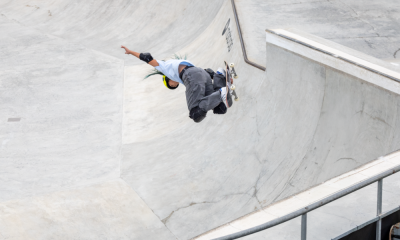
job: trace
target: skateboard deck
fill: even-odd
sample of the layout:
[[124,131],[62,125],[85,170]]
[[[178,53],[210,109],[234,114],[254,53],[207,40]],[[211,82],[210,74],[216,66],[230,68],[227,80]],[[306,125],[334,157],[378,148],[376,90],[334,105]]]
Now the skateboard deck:
[[[227,92],[229,92],[227,99],[227,106],[230,107],[231,107],[233,103],[232,100],[232,96],[234,96],[235,101],[238,101],[239,99],[235,90],[236,89],[234,85],[233,84],[233,78],[231,77],[237,78],[237,76],[236,72],[234,68],[234,64],[232,62],[229,66],[226,61],[224,61],[226,69],[226,82]],[[229,100],[228,98],[229,96]]]
[[389,236],[389,240],[400,240],[400,223],[396,223],[398,224],[393,225],[390,230]]

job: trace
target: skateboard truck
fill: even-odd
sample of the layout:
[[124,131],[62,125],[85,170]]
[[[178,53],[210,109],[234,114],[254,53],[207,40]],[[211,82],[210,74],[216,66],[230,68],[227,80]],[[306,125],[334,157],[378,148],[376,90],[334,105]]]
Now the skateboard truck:
[[231,72],[232,76],[236,79],[238,77],[235,70],[234,65],[234,63],[230,63]]
[[227,86],[229,89],[229,93],[232,97],[233,95],[234,100],[237,101],[239,100],[239,98],[236,93],[235,89],[236,89],[235,85],[233,85],[233,78],[237,78],[238,77],[234,68],[234,63],[230,63],[229,65],[224,61],[227,73],[226,78],[226,82]]
[[230,87],[231,93],[234,97],[234,100],[237,101],[239,100],[239,98],[234,90],[235,90],[235,85],[232,84]]

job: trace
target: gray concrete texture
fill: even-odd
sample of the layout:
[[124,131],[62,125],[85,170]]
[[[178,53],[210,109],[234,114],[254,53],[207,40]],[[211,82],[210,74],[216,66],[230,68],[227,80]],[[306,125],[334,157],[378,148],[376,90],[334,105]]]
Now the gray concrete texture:
[[[348,1],[354,12],[342,5],[338,14],[339,1],[270,3],[236,1],[250,58],[267,64],[268,72],[263,72],[244,63],[230,1],[93,1],[49,0],[37,1],[17,0],[9,1],[1,0],[0,5],[0,113],[0,239],[189,239],[364,164],[399,147],[399,96],[350,76],[270,45],[265,48],[265,21],[274,21],[274,27],[307,26],[307,31],[326,38],[328,33],[331,39],[350,47],[374,38],[376,32],[366,25],[381,26],[379,34],[386,37],[376,44],[378,49],[363,52],[381,58],[389,58],[396,48],[396,31],[384,34],[391,23],[388,19],[396,17],[400,7],[392,2],[374,7],[367,24],[362,16],[358,26],[354,18],[357,13],[364,13],[369,5],[358,1]],[[163,86],[159,77],[143,78],[151,68],[130,56],[125,56],[120,48],[121,43],[139,52],[150,52],[158,59],[167,59],[175,53],[187,55],[196,66],[217,69],[224,61],[235,62],[239,78],[235,81],[240,99],[224,116],[209,114],[203,122],[195,125],[188,116],[183,87],[171,92]],[[232,49],[228,51],[225,36],[220,35],[229,18],[233,41]],[[274,15],[293,21],[284,24]],[[325,10],[326,14],[310,8],[315,6]],[[344,36],[351,36],[350,40],[337,41]],[[296,21],[292,14],[297,14],[303,22]],[[286,15],[272,8],[293,13]],[[295,8],[308,9],[307,14]]]
[[256,47],[264,43],[265,39],[264,30],[276,28],[294,28],[335,42],[375,57],[381,59],[395,60],[400,58],[398,50],[400,49],[400,2],[388,0],[379,1],[343,0],[307,0],[303,1],[293,0],[273,0],[269,1],[257,0],[235,0],[242,25],[244,25],[243,32],[244,37],[248,51],[249,58],[263,65],[265,64],[265,49]]

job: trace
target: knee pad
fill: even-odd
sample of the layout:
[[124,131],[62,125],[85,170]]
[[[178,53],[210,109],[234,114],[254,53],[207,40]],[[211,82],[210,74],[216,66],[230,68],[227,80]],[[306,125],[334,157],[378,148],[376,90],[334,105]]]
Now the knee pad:
[[194,122],[198,123],[202,121],[206,116],[207,112],[206,112],[202,110],[197,106],[195,107],[190,110],[189,117],[194,120]]
[[218,106],[213,109],[213,113],[216,114],[225,114],[227,112],[227,108],[223,102],[221,102]]

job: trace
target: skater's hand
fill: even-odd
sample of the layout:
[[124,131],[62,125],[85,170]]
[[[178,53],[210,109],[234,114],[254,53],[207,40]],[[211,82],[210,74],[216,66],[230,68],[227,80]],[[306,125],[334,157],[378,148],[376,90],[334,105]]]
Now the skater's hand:
[[131,54],[131,51],[126,47],[122,45],[121,44],[121,48],[125,49],[125,54]]
[[[125,49],[125,54],[130,54],[140,59],[140,53],[130,50],[126,47],[122,45],[121,44],[121,48]],[[159,66],[158,62],[157,61],[153,59],[153,60],[148,63],[149,64],[154,67]]]

